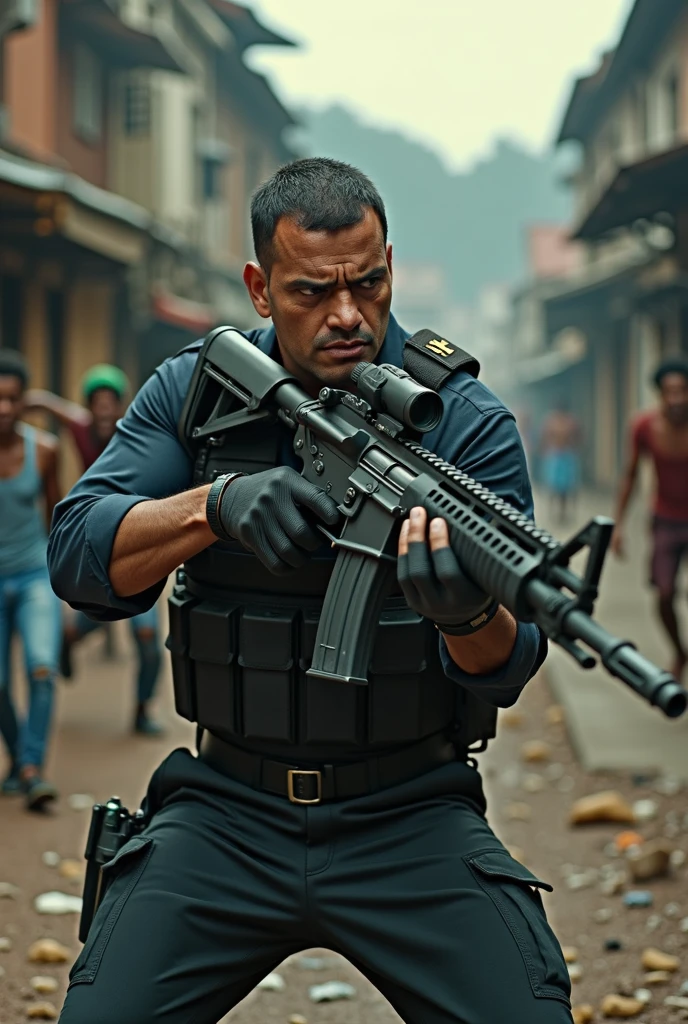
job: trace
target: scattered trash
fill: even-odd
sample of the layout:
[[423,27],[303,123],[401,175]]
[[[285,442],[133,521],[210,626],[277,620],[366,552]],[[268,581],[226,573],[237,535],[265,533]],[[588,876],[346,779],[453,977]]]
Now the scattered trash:
[[68,803],[71,809],[75,811],[81,811],[90,810],[96,802],[95,798],[89,794],[73,794],[68,797]]
[[285,987],[285,981],[279,973],[272,972],[260,981],[256,987],[261,990],[274,991],[282,991]]
[[308,1024],[307,1019],[299,1014],[294,1014],[289,1016],[287,1024]]
[[686,853],[681,849],[674,849],[670,855],[671,866],[676,869],[682,867],[686,861]]
[[676,996],[669,996],[664,998],[664,1005],[679,1009],[684,1009],[688,1010],[688,997]]
[[42,855],[43,864],[49,867],[57,867],[61,860],[59,853],[52,851],[45,851]]
[[637,846],[641,846],[644,841],[643,837],[637,832],[630,830],[624,830],[615,836],[614,845],[618,852],[626,852],[630,847]]
[[85,871],[85,862],[70,859],[66,859],[61,861],[58,868],[58,872],[60,876],[70,881],[81,882],[83,879]]
[[573,963],[568,965],[568,970],[570,981],[573,983],[580,981],[583,975],[582,967],[579,964]]
[[597,924],[602,924],[610,921],[613,916],[613,911],[609,908],[599,908],[593,912],[593,918]]
[[27,955],[30,962],[59,963],[67,962],[73,959],[73,955],[71,950],[55,940],[49,938],[45,938],[36,941],[29,947]]
[[572,1015],[574,1024],[592,1024],[594,1017],[594,1012],[593,1007],[587,1004],[583,1004],[572,1008]]
[[519,821],[530,821],[532,813],[530,807],[527,803],[521,802],[514,802],[507,805],[505,809],[505,814],[508,820]]
[[566,884],[568,888],[574,891],[590,887],[596,884],[599,878],[599,874],[597,869],[588,869],[587,871],[571,874],[566,879]]
[[563,946],[562,949],[563,956],[566,963],[569,964],[577,962],[579,956],[579,952],[577,948],[572,946]]
[[624,905],[628,907],[648,907],[653,905],[654,898],[652,893],[646,890],[632,890],[624,894],[623,901]]
[[554,763],[547,765],[544,769],[544,777],[550,782],[558,782],[565,774],[565,766],[559,763]]
[[20,889],[11,883],[7,882],[0,882],[0,899],[5,898],[16,899],[20,893]]
[[655,948],[650,947],[643,951],[641,959],[643,968],[647,971],[662,971],[675,972],[680,966],[680,961],[678,957],[666,953]]
[[11,939],[7,937],[0,937],[0,952],[11,952],[13,945]]
[[326,969],[330,969],[338,964],[338,960],[333,957],[319,957],[301,956],[295,962],[300,969],[318,971]]
[[678,794],[682,790],[683,786],[682,782],[678,778],[671,776],[665,776],[656,781],[655,788],[660,795],[669,796],[673,796]]
[[636,822],[641,823],[649,822],[657,816],[658,810],[658,805],[656,801],[650,798],[646,798],[634,802],[632,810]]
[[525,721],[525,717],[522,712],[515,708],[511,708],[500,711],[499,718],[500,725],[515,729],[522,727]]
[[554,704],[556,705],[551,705],[546,709],[545,714],[546,720],[549,725],[559,725],[564,723],[565,719],[565,712],[563,706]]
[[604,791],[581,798],[572,805],[569,818],[570,824],[577,825],[599,822],[612,822],[633,823],[635,819],[633,811],[619,792],[611,791]]
[[616,895],[622,891],[628,880],[626,871],[615,869],[604,877],[600,885],[600,891],[605,895],[611,896]]
[[634,991],[634,998],[641,1002],[645,1004],[649,1003],[652,999],[652,992],[645,988],[640,988]]
[[52,1003],[44,1001],[42,1002],[34,1003],[28,1006],[26,1011],[27,1017],[32,1019],[53,1020],[57,1020],[58,1016],[58,1011]]
[[550,745],[543,741],[535,739],[524,743],[521,749],[521,757],[524,762],[529,763],[543,763],[550,759],[552,752]]
[[614,938],[610,938],[604,941],[604,949],[607,951],[620,951],[623,947],[623,943],[618,939]]
[[546,785],[543,776],[536,773],[528,773],[523,777],[522,784],[524,790],[529,793],[536,793],[544,790]]
[[645,985],[658,985],[667,983],[672,980],[672,976],[670,972],[664,971],[652,971],[644,976],[643,981]]
[[48,976],[35,976],[30,979],[30,984],[32,989],[39,994],[46,995],[55,992],[59,987],[56,979]]
[[644,1003],[632,997],[626,997],[619,995],[607,995],[603,1000],[601,1006],[601,1011],[603,1016],[613,1018],[628,1018],[633,1017],[640,1013],[645,1007]]
[[81,913],[82,907],[82,898],[77,896],[67,894],[56,891],[51,891],[37,896],[34,901],[34,908],[38,913],[43,914],[59,915],[73,913]]
[[308,991],[309,997],[313,1002],[326,1002],[354,998],[356,994],[355,988],[348,983],[337,981],[331,981],[318,985],[311,986]]
[[634,882],[640,882],[666,876],[670,868],[670,859],[673,848],[664,840],[660,839],[648,842],[641,847],[636,846],[628,850],[626,855],[629,870]]

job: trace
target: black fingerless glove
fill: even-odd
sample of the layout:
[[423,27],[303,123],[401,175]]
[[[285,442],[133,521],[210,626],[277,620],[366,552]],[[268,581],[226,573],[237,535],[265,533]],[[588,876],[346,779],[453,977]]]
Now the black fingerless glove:
[[[222,530],[256,555],[271,572],[278,575],[285,574],[304,565],[309,555],[323,543],[323,537],[313,524],[313,517],[334,528],[340,517],[336,503],[320,488],[310,483],[289,467],[280,467],[251,475],[238,477],[230,482],[223,491],[217,515]],[[305,517],[311,512],[311,522]]]
[[434,551],[425,542],[411,542],[408,546],[408,554],[399,557],[397,570],[398,580],[408,605],[419,614],[432,620],[440,630],[455,635],[469,635],[488,623],[497,611],[498,604],[465,574],[451,547],[444,547]]

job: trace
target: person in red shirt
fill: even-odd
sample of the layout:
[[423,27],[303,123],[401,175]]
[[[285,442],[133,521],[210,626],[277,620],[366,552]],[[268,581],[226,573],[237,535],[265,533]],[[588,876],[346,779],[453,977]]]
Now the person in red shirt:
[[[127,377],[119,368],[108,364],[98,364],[85,373],[81,386],[85,406],[64,399],[50,391],[34,389],[27,392],[25,409],[46,411],[53,415],[70,433],[79,454],[83,472],[90,468],[105,449],[115,433],[117,422],[124,415],[129,384]],[[149,703],[154,693],[160,668],[161,656],[158,634],[157,610],[155,605],[150,611],[129,620],[139,660],[136,713],[134,719],[134,732],[157,736],[163,729],[150,715]],[[71,654],[72,645],[100,626],[81,612],[65,626],[60,669],[67,679],[72,677]]]
[[659,615],[671,642],[675,655],[672,672],[679,680],[688,662],[688,652],[680,634],[675,608],[676,581],[681,562],[688,553],[688,361],[672,360],[664,363],[657,369],[653,379],[660,396],[659,407],[637,415],[631,426],[630,459],[620,485],[616,515],[616,525],[612,538],[612,549],[619,558],[624,556],[623,520],[635,485],[640,459],[646,457],[652,461],[655,472],[655,489],[652,524],[651,581],[657,590]]

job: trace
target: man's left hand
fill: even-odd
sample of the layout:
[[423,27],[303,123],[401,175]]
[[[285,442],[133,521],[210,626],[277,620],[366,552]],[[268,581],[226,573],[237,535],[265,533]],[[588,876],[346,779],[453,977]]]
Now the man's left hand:
[[433,519],[428,526],[428,517],[424,508],[416,507],[411,510],[409,519],[402,525],[398,550],[398,580],[409,607],[436,623],[441,628],[442,624],[454,626],[462,625],[476,618],[491,605],[492,598],[466,575],[450,546],[447,522],[440,518]]

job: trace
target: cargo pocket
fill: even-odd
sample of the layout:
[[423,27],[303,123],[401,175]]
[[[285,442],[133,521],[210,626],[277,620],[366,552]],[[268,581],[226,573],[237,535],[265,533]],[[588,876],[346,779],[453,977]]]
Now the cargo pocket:
[[559,944],[547,921],[539,890],[552,891],[552,887],[539,879],[515,860],[505,850],[491,849],[472,854],[464,858],[479,884],[492,900],[503,918],[519,948],[528,974],[534,996],[541,998],[556,998],[570,1005],[570,978]]
[[78,984],[89,984],[94,981],[104,953],[113,930],[126,903],[144,871],[152,850],[153,840],[149,837],[135,836],[124,845],[114,858],[102,867],[102,884],[105,888],[105,894],[91,926],[88,938],[69,975],[70,986]]

